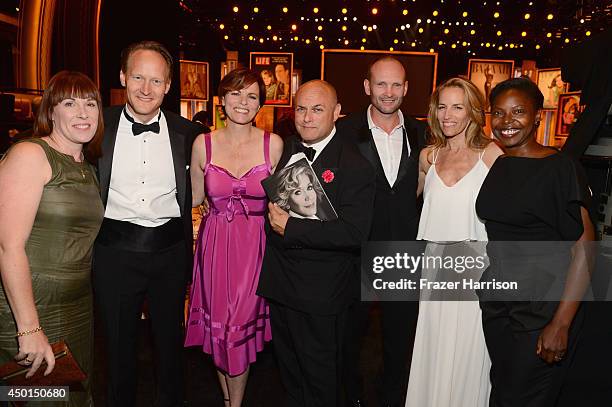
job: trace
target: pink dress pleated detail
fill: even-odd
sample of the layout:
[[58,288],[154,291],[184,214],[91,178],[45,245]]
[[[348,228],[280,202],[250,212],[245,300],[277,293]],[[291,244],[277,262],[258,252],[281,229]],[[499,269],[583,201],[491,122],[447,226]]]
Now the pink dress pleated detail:
[[271,341],[271,332],[268,306],[265,300],[256,293],[265,247],[264,217],[267,205],[267,199],[260,181],[270,175],[269,142],[271,134],[264,132],[264,150],[265,162],[252,168],[239,179],[223,168],[211,163],[211,134],[205,134],[205,143],[207,160],[204,171],[206,195],[209,201],[210,211],[202,221],[196,245],[185,346],[201,346],[205,353],[211,354],[216,367],[232,376],[243,373],[256,359],[256,354],[263,349],[265,341]]

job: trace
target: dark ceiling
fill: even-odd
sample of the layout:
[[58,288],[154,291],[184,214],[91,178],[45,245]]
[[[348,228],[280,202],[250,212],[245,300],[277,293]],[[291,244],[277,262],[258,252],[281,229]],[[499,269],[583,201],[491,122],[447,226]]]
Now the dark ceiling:
[[0,2],[0,13],[6,14],[15,17],[17,17],[19,11],[20,1],[18,0],[3,0],[1,1]]
[[439,77],[464,73],[468,58],[514,59],[517,63],[524,59],[536,60],[539,67],[558,66],[560,53],[567,47],[612,26],[612,0],[481,0],[477,1],[423,0],[344,1],[338,0],[304,1],[294,0],[244,1],[182,0],[181,47],[186,54],[199,55],[202,47],[239,51],[240,60],[246,63],[250,51],[294,51],[296,68],[303,68],[305,78],[317,76],[321,47],[328,49],[360,49],[432,52],[438,52],[440,56]]

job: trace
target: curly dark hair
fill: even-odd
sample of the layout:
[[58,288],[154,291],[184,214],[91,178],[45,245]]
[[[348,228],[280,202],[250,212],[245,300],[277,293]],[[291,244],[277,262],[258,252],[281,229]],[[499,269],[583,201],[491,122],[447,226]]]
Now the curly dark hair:
[[517,78],[512,78],[499,83],[490,91],[490,103],[492,107],[495,102],[496,98],[501,94],[508,90],[514,89],[523,92],[532,102],[535,110],[541,110],[543,107],[544,97],[537,85],[527,77],[521,77]]

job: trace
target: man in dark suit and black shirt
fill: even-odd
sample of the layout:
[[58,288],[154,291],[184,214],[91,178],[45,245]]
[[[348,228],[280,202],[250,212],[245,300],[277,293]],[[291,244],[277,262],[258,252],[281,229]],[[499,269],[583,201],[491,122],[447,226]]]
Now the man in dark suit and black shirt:
[[333,407],[337,405],[345,318],[347,307],[354,297],[354,282],[360,278],[356,266],[360,248],[370,229],[374,192],[374,174],[369,164],[359,153],[354,144],[336,132],[335,123],[340,111],[335,90],[328,82],[317,80],[308,82],[299,88],[295,100],[295,123],[300,136],[287,139],[278,168],[283,167],[292,155],[307,148],[312,158],[312,166],[338,216],[337,220],[323,221],[291,217],[275,204],[269,204],[268,240],[257,293],[269,299],[273,339],[282,380],[288,396],[288,407]]
[[[366,110],[349,115],[338,123],[339,132],[350,135],[364,157],[370,162],[376,173],[376,190],[373,221],[368,241],[414,241],[417,233],[420,211],[416,194],[418,183],[418,159],[420,151],[425,144],[426,124],[401,113],[400,107],[408,88],[405,69],[400,61],[390,56],[384,56],[374,61],[369,67],[364,84],[365,93],[370,97],[371,103]],[[406,364],[412,347],[418,312],[418,302],[380,301],[383,343],[383,371],[380,389],[382,406],[402,406],[407,377]],[[359,368],[359,358],[361,339],[366,326],[370,303],[357,301],[350,307],[345,358],[345,384],[348,406],[364,407]]]
[[107,108],[104,113],[105,131],[102,156],[97,164],[105,216],[95,247],[93,280],[96,300],[105,331],[109,369],[107,406],[134,406],[136,393],[137,330],[143,303],[146,297],[155,342],[158,386],[156,406],[183,406],[182,354],[183,342],[183,312],[186,281],[191,277],[192,252],[191,189],[189,169],[191,146],[199,127],[175,114],[159,108],[169,88],[172,75],[172,57],[160,43],[146,41],[131,45],[123,51],[120,76],[121,84],[126,87],[127,105]]

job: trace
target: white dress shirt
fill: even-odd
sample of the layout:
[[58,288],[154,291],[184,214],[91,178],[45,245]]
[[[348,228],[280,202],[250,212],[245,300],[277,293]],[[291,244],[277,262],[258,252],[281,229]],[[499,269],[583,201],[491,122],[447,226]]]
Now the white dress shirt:
[[[132,123],[121,113],[114,150],[108,198],[105,214],[106,218],[130,222],[141,226],[150,227],[160,226],[174,217],[180,217],[180,210],[176,195],[176,183],[173,160],[167,123],[163,113],[154,116],[147,124],[157,121],[159,116],[160,134],[147,131],[135,136],[132,132]],[[127,112],[133,117],[127,105]]]
[[[385,176],[390,186],[393,186],[397,178],[400,164],[404,139],[404,118],[401,109],[397,111],[399,119],[398,125],[389,133],[388,133],[374,123],[371,116],[372,104],[367,110],[367,121],[379,156],[381,161]],[[406,139],[406,144],[408,151],[408,155],[410,155],[410,145]]]

